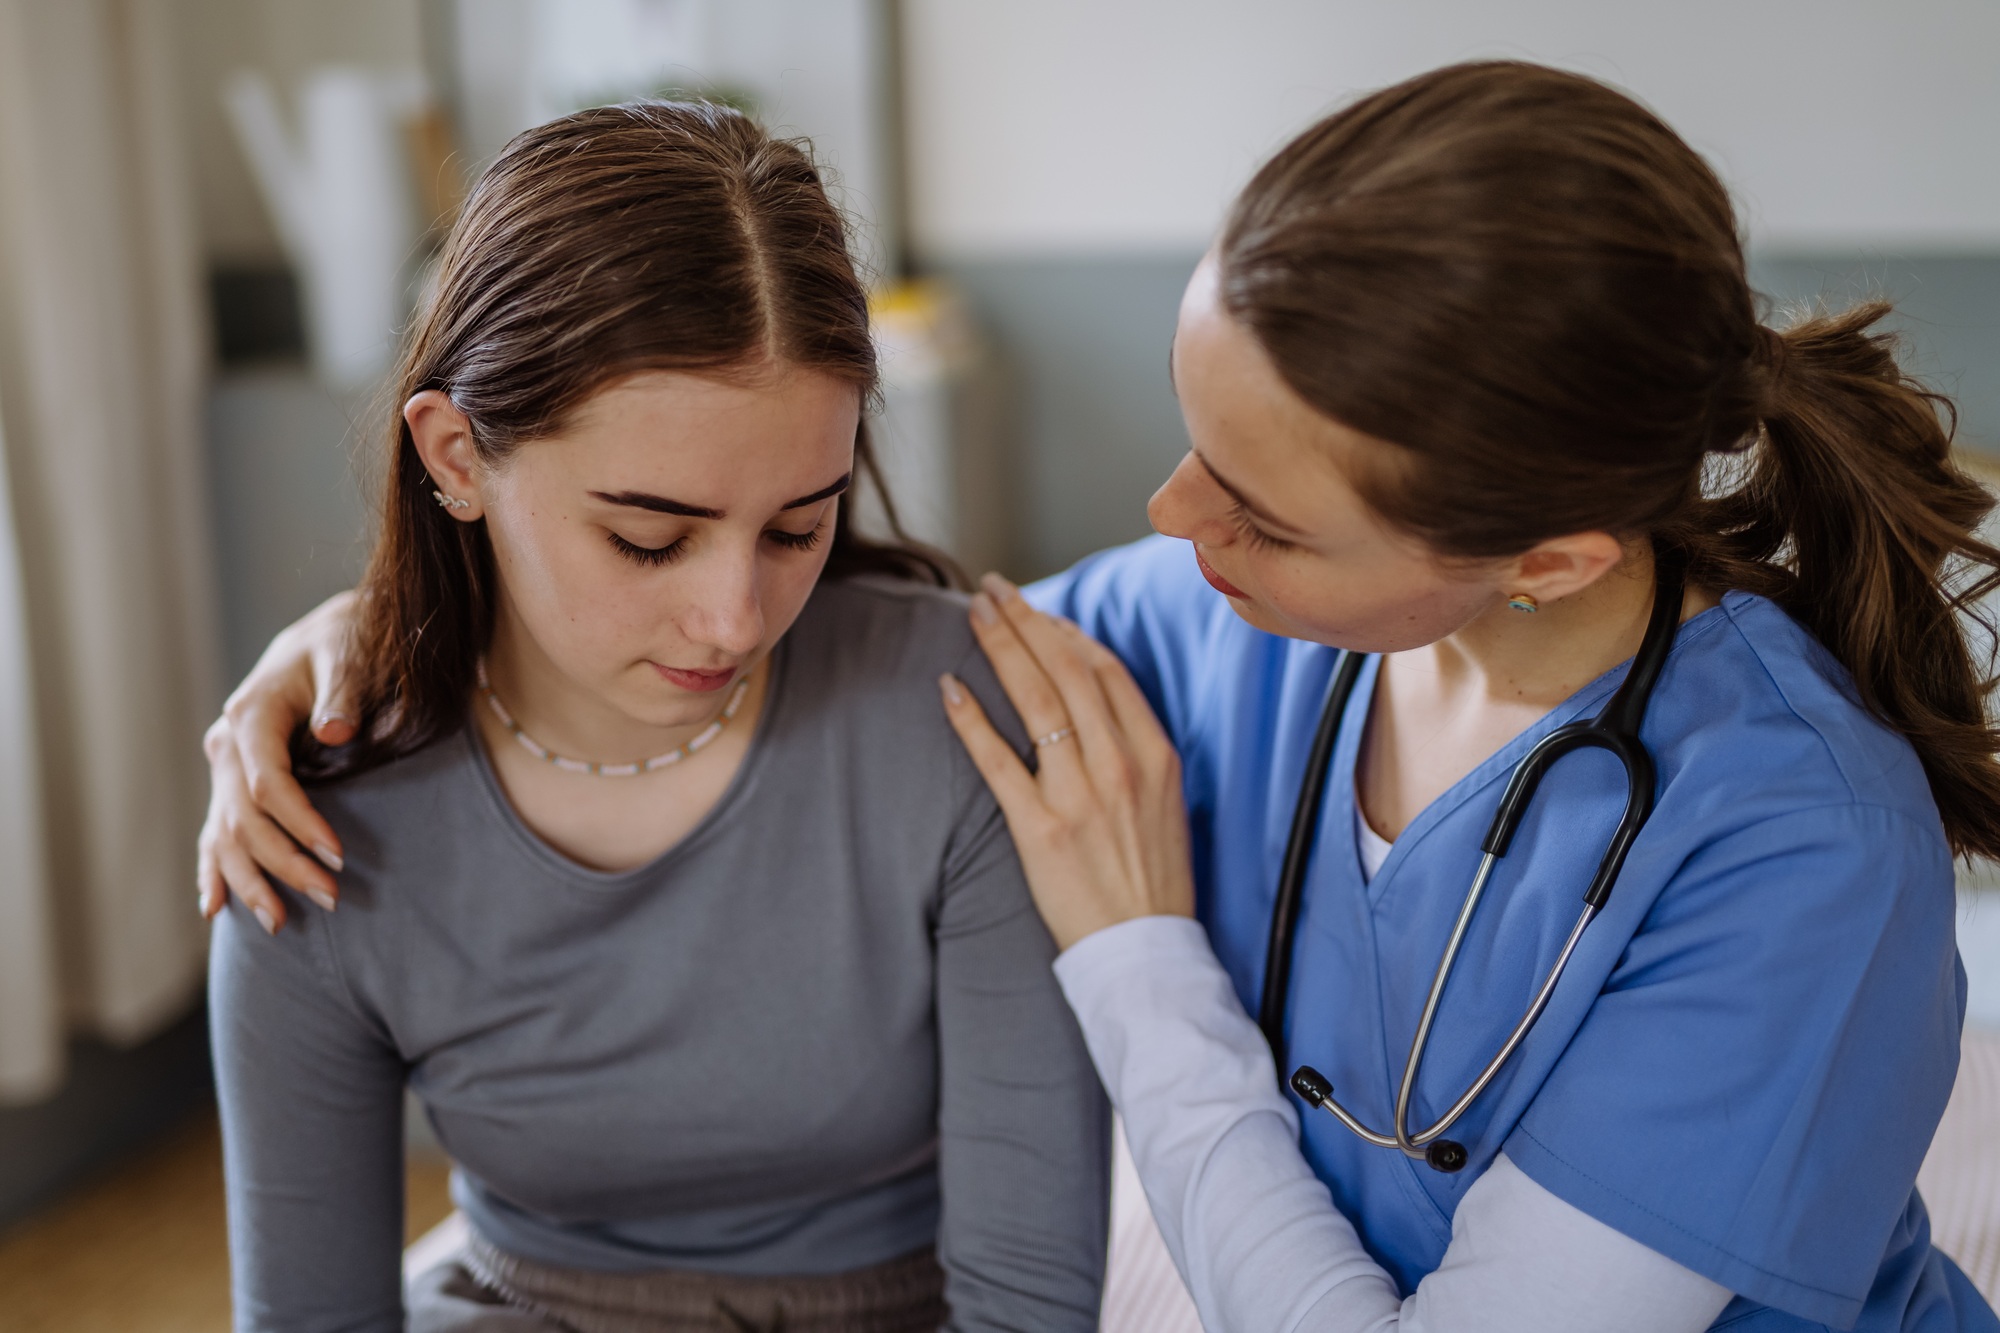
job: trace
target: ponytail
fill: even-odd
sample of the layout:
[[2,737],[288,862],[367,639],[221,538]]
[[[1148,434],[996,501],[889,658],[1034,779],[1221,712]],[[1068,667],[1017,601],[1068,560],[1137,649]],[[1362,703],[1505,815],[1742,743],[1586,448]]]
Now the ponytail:
[[1553,536],[1589,531],[1655,536],[1685,548],[1696,586],[1764,594],[1808,629],[1850,673],[1861,702],[1915,746],[1955,853],[2000,857],[2000,736],[1985,714],[1986,681],[1967,633],[2000,580],[2000,552],[1974,534],[1992,498],[1951,462],[1952,406],[1901,372],[1880,303],[1806,319],[1779,334],[1759,324],[1729,195],[1707,163],[1642,105],[1584,76],[1517,62],[1485,62],[1438,69],[1362,99],[1308,129],[1261,168],[1234,205],[1217,250],[1223,297],[1292,390],[1325,416],[1384,445],[1347,461],[1348,476],[1375,513],[1446,557],[1508,559]]
[[1911,379],[1898,364],[1895,335],[1872,330],[1891,308],[1878,300],[1835,314],[1815,314],[1779,332],[1765,328],[1749,372],[1762,386],[1762,427],[1745,456],[1738,485],[1719,497],[1698,501],[1668,534],[1690,553],[1690,581],[1708,587],[1742,589],[1767,596],[1813,633],[1850,674],[1863,704],[1909,739],[1923,764],[1951,846],[1959,855],[2000,856],[2000,737],[1984,708],[1988,681],[1976,660],[1964,618],[1987,624],[1978,603],[2000,584],[2000,552],[1975,535],[1994,498],[1951,460],[1955,412],[1949,400]]

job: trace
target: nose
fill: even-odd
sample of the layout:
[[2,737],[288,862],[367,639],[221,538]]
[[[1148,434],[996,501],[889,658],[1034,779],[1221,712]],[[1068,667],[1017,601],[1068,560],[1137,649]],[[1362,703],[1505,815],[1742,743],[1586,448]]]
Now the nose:
[[746,656],[762,644],[765,628],[757,577],[757,563],[754,550],[714,552],[694,581],[696,591],[682,618],[682,632],[694,642],[710,646],[733,657]]
[[1162,534],[1198,542],[1206,546],[1228,545],[1236,536],[1235,525],[1229,520],[1228,497],[1214,481],[1195,454],[1190,450],[1148,502],[1148,517],[1154,528]]

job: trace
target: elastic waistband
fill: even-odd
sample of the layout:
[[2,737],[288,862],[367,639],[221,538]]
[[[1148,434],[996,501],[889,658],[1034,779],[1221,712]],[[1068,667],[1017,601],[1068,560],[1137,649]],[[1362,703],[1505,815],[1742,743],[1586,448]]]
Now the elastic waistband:
[[582,1333],[907,1333],[935,1333],[947,1317],[943,1273],[930,1247],[875,1266],[833,1275],[755,1277],[680,1271],[601,1273],[545,1265],[504,1254],[471,1229],[458,1259],[470,1275],[508,1302]]

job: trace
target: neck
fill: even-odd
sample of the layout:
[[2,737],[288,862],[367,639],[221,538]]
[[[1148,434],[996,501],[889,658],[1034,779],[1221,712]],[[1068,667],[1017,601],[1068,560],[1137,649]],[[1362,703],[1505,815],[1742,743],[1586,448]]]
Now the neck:
[[[1650,549],[1642,545],[1632,548],[1623,562],[1585,589],[1528,615],[1501,605],[1412,656],[1428,654],[1441,686],[1454,693],[1472,692],[1494,702],[1550,709],[1593,679],[1633,656],[1642,642],[1654,596],[1654,563]],[[1684,602],[1682,617],[1702,608],[1692,594],[1693,607]]]
[[[678,748],[705,730],[721,715],[736,686],[706,696],[689,696],[684,716],[666,724],[643,722],[600,693],[580,687],[558,668],[503,602],[498,614],[486,661],[491,687],[525,733],[550,750],[565,757],[608,765],[642,762]],[[494,724],[483,704],[476,709],[482,727]],[[763,675],[764,663],[753,670],[753,681]]]

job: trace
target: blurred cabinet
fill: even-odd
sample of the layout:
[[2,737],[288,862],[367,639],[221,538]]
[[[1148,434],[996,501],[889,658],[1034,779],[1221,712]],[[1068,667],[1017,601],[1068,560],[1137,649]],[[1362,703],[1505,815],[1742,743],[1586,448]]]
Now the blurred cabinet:
[[[952,288],[937,282],[915,282],[886,288],[871,303],[882,373],[881,409],[871,422],[871,439],[899,519],[910,535],[952,553],[972,576],[1008,565],[1012,552],[1014,476],[1008,459],[1004,393],[997,364]],[[859,523],[865,532],[887,531],[879,498],[865,492],[859,497]]]
[[356,459],[374,459],[373,439],[356,434],[373,428],[369,396],[330,391],[301,366],[224,372],[211,387],[207,419],[227,676],[232,682],[245,674],[271,636],[307,609],[356,581],[366,554],[367,514]]

